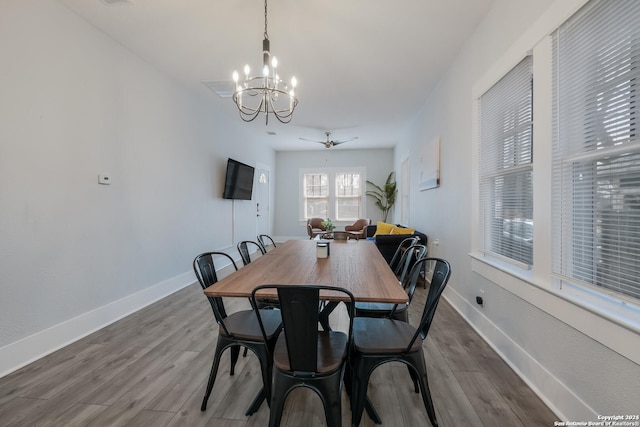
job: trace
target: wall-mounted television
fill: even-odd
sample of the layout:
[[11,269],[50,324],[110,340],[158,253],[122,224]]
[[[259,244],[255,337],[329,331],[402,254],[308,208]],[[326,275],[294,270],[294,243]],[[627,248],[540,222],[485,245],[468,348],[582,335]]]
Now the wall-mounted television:
[[227,164],[225,183],[223,198],[228,199],[251,200],[252,194],[254,174],[254,167],[248,165],[233,159],[229,158]]

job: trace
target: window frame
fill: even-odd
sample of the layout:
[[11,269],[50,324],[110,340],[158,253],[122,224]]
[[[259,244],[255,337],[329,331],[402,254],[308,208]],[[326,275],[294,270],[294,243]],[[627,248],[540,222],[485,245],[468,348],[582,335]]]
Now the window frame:
[[[323,168],[299,168],[299,219],[302,223],[311,217],[307,215],[306,209],[305,184],[305,175],[312,174],[326,174],[328,177],[328,194],[327,199],[328,203],[327,216],[324,218],[331,218],[334,223],[339,222],[345,222],[343,223],[353,222],[358,219],[366,217],[366,196],[365,192],[366,174],[366,168],[362,167],[327,167]],[[336,191],[337,179],[338,174],[360,174],[360,196],[338,196]],[[340,218],[337,216],[338,212],[338,200],[347,198],[359,200],[359,216],[354,218]]]
[[[552,121],[552,44],[550,34],[580,9],[588,0],[558,1],[552,4],[546,14],[526,31],[501,55],[494,60],[472,85],[470,101],[472,106],[471,183],[472,226],[471,231],[471,249],[468,255],[472,272],[479,276],[478,287],[489,293],[492,286],[497,286],[528,302],[534,306],[635,362],[640,364],[640,354],[634,340],[640,332],[640,303],[615,295],[568,283],[562,283],[553,275],[551,211],[552,163],[551,142],[553,134]],[[525,270],[498,258],[489,256],[480,250],[482,237],[479,216],[478,142],[479,138],[479,97],[526,56],[533,53],[534,95],[534,147],[533,162],[536,166],[533,188],[534,206],[534,264],[531,270]],[[616,334],[609,333],[611,324],[618,326]]]
[[[638,304],[640,300],[640,285],[637,281],[638,271],[633,259],[640,241],[633,227],[625,232],[624,219],[635,218],[631,225],[637,225],[640,221],[634,211],[637,203],[620,202],[621,195],[640,197],[640,141],[637,136],[638,114],[637,85],[640,78],[637,67],[640,60],[640,40],[631,38],[628,33],[619,34],[617,27],[596,33],[585,26],[585,16],[593,17],[597,7],[606,14],[597,16],[598,24],[617,22],[621,11],[610,4],[596,1],[585,5],[580,22],[576,19],[558,27],[552,34],[554,54],[561,55],[553,65],[554,72],[563,74],[554,75],[554,95],[561,93],[563,98],[553,97],[554,122],[553,159],[554,186],[552,192],[554,238],[554,258],[553,273],[563,287],[567,282],[573,286],[589,287],[596,291]],[[571,54],[572,61],[565,60],[565,52],[578,50],[564,45],[565,40],[590,47],[585,52]],[[631,175],[637,187],[625,185]],[[572,73],[569,79],[564,75],[568,68]],[[572,33],[573,28],[579,28],[578,33]],[[609,271],[611,265],[620,267]]]
[[[523,236],[512,236],[508,229],[519,228],[524,229],[530,227],[533,232],[533,188],[532,177],[534,169],[533,156],[533,63],[531,55],[526,55],[483,93],[477,99],[478,106],[479,146],[478,190],[481,240],[479,250],[492,257],[498,258],[526,270],[530,269],[533,263],[533,241],[529,249],[528,240]],[[532,191],[524,201],[518,194],[528,188]],[[515,208],[515,212],[510,215],[509,210]],[[513,92],[523,96],[516,98]],[[506,232],[512,237],[505,237]]]

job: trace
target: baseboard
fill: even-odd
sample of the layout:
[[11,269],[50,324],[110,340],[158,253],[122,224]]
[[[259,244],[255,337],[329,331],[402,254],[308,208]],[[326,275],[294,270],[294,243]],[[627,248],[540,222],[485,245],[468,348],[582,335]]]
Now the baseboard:
[[[482,321],[479,325],[473,322],[463,313],[469,312],[460,308],[465,307],[470,310],[477,310],[453,288],[448,288],[443,295],[452,306],[468,323],[516,373],[544,402],[558,417],[558,420],[567,420],[584,419],[586,414],[592,414],[595,420],[597,416],[596,412],[575,394],[572,390],[568,388],[533,357],[507,335],[489,319],[482,314],[476,319]],[[508,346],[508,358],[503,350],[502,352],[496,343],[503,347]]]
[[70,319],[8,345],[0,349],[0,378],[90,334],[173,293],[193,283],[195,279],[193,272],[189,271],[174,277],[108,304]]

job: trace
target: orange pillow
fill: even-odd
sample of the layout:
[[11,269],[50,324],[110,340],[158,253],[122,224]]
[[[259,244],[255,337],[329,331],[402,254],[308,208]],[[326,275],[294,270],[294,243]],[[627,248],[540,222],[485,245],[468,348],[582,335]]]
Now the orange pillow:
[[396,227],[394,226],[390,232],[389,234],[406,235],[415,234],[413,233],[417,230],[414,229],[401,227]]
[[386,223],[381,221],[378,221],[376,231],[374,235],[375,236],[379,234],[391,234],[391,230],[396,227],[394,226],[396,225]]

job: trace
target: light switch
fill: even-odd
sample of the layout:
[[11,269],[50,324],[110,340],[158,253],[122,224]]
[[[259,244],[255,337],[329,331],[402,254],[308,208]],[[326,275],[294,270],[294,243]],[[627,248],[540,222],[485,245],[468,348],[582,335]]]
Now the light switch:
[[110,176],[106,175],[99,175],[99,184],[105,185],[109,185],[111,184],[111,180]]

